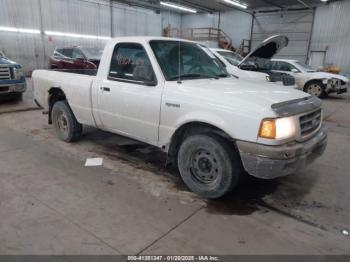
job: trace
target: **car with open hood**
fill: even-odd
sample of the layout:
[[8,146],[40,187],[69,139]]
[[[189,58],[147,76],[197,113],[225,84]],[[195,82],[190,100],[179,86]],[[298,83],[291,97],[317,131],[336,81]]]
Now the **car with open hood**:
[[0,50],[0,98],[12,99],[21,100],[22,96],[26,89],[26,82],[25,77],[22,70],[22,66],[6,57],[4,53]]
[[349,86],[349,79],[346,77],[341,75],[318,71],[314,69],[310,66],[303,63],[297,60],[277,59],[272,59],[266,68],[271,71],[283,75],[288,74],[293,76],[299,89],[304,91],[312,95],[319,97],[323,97],[331,93],[341,94],[346,93]]
[[294,78],[286,74],[278,74],[266,69],[265,64],[269,62],[272,57],[279,53],[282,49],[288,45],[288,37],[281,35],[276,35],[266,39],[262,42],[252,51],[245,57],[242,57],[241,55],[230,50],[214,48],[210,49],[215,55],[224,65],[228,72],[243,79],[264,82],[272,82],[279,84],[296,88]]
[[132,138],[157,147],[164,151],[168,158],[167,162],[177,166],[182,179],[191,190],[206,198],[219,198],[231,191],[246,172],[253,176],[264,179],[270,179],[293,174],[312,162],[324,152],[327,144],[327,134],[323,127],[322,108],[320,99],[295,89],[261,82],[249,81],[231,76],[213,54],[196,42],[162,37],[119,37],[109,41],[104,50],[99,69],[91,72],[72,71],[36,70],[32,73],[35,99],[47,113],[49,123],[53,125],[58,137],[65,142],[73,142],[81,137],[83,124]]

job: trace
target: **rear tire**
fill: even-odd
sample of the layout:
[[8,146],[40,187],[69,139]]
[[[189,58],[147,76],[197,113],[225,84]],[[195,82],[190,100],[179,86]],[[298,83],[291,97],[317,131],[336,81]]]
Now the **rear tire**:
[[319,81],[311,81],[305,86],[304,91],[311,95],[315,96],[319,98],[325,97],[326,95],[325,87],[323,83]]
[[82,131],[82,126],[76,119],[67,102],[65,101],[58,101],[53,105],[52,114],[52,118],[55,131],[57,135],[62,141],[67,142],[73,142],[77,140],[81,137]]
[[194,192],[205,198],[214,199],[220,198],[232,190],[237,184],[243,172],[242,165],[238,154],[234,148],[229,146],[227,142],[222,138],[216,135],[208,134],[199,134],[197,135],[193,135],[185,139],[181,145],[178,154],[178,165],[181,176],[186,185]]

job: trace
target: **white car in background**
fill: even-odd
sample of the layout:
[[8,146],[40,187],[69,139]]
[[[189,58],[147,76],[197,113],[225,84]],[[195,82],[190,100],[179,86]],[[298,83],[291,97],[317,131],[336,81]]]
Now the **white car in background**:
[[240,55],[229,50],[216,48],[210,48],[210,49],[226,68],[229,73],[245,80],[262,82],[260,81],[276,82],[276,84],[290,86],[296,88],[295,80],[287,74],[282,75],[278,73],[271,72],[265,68],[265,64],[270,62],[270,59],[288,45],[288,39],[286,36],[276,35],[265,40],[244,58]]
[[293,76],[299,89],[304,91],[312,95],[319,97],[323,97],[331,93],[335,93],[339,94],[347,92],[347,88],[349,84],[349,79],[343,76],[335,74],[323,72],[319,72],[308,65],[304,64],[299,61],[295,60],[277,59],[272,59],[270,64],[267,67],[268,70],[282,74],[288,74]]

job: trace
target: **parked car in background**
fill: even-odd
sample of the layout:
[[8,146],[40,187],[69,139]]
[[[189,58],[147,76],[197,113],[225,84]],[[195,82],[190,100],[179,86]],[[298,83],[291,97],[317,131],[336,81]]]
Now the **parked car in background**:
[[250,80],[263,81],[274,82],[281,85],[290,86],[296,88],[294,78],[286,74],[284,75],[272,72],[266,69],[263,65],[268,62],[274,56],[282,49],[288,45],[288,37],[280,35],[276,35],[269,38],[265,40],[244,58],[241,55],[225,49],[212,48],[210,49],[219,60],[223,63],[226,68],[228,72],[239,77],[243,79]]
[[85,47],[70,47],[66,48],[59,48],[55,50],[53,55],[50,58],[50,69],[97,69],[99,65],[101,58],[103,50],[97,48]]
[[305,64],[301,62],[296,60],[278,59],[272,59],[270,63],[268,64],[267,69],[277,73],[284,74],[289,74],[293,76],[299,89],[304,91],[312,95],[319,97],[323,97],[331,93],[338,93],[336,94],[346,93],[349,85],[349,79],[345,76],[329,73],[324,72],[320,72]]
[[26,82],[25,77],[23,73],[21,65],[7,58],[4,53],[0,51],[0,98],[13,99],[21,100],[23,93],[26,89]]
[[58,137],[63,141],[70,142],[79,139],[82,133],[82,125],[92,126],[141,141],[158,147],[168,154],[168,162],[176,164],[184,181],[191,190],[206,198],[219,198],[233,189],[245,171],[252,176],[268,179],[289,175],[299,170],[312,162],[324,152],[327,142],[327,132],[323,129],[321,101],[317,98],[295,89],[261,82],[248,81],[231,76],[215,57],[198,43],[184,40],[158,37],[123,37],[110,40],[106,47],[96,76],[67,72],[37,70],[33,72],[33,82],[35,99],[46,111]]

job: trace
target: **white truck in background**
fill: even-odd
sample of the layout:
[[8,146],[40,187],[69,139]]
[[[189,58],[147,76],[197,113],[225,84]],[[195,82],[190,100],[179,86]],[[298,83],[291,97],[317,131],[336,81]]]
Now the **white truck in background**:
[[44,70],[36,70],[33,74],[35,100],[46,110],[59,138],[67,142],[72,142],[80,137],[83,125],[92,126],[141,141],[160,148],[168,154],[169,161],[177,164],[182,178],[191,190],[206,198],[219,198],[231,191],[237,184],[244,171],[253,176],[265,179],[269,179],[292,174],[309,164],[324,152],[327,142],[327,135],[322,126],[322,109],[320,100],[303,92],[282,86],[246,81],[230,76],[218,60],[197,43],[178,39],[150,37],[125,37],[110,40],[105,48],[98,71],[78,72],[63,72]]
[[[282,74],[273,72],[270,70],[266,70],[264,66],[260,69],[261,60],[263,63],[269,63],[271,58],[280,52],[284,48],[287,46],[289,41],[287,37],[282,35],[276,35],[268,38],[263,41],[245,57],[243,57],[239,54],[229,50],[217,48],[210,48],[211,52],[223,63],[229,73],[245,80],[263,82],[268,82],[293,88],[297,88],[294,77],[287,74]],[[256,63],[258,60],[260,63]]]

